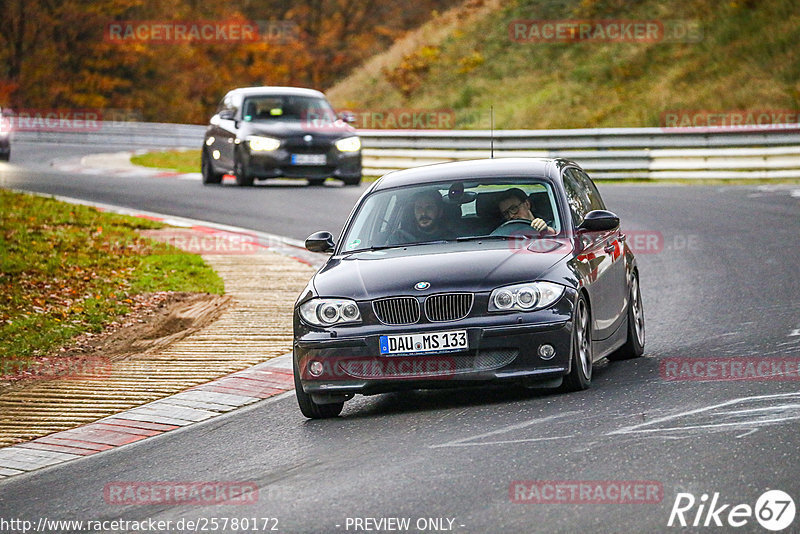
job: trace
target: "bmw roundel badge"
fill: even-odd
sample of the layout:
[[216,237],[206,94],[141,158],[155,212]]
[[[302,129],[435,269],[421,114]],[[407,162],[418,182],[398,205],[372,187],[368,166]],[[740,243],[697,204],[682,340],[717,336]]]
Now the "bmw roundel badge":
[[430,283],[426,281],[421,281],[416,284],[415,284],[414,288],[417,290],[425,290],[429,288],[430,287]]

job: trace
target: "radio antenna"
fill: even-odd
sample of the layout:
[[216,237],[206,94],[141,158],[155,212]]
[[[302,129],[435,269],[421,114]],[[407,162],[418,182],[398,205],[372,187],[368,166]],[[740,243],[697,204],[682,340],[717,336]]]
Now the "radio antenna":
[[493,113],[493,106],[494,105],[490,106],[490,156],[493,160],[494,154],[494,149],[493,130],[494,126]]

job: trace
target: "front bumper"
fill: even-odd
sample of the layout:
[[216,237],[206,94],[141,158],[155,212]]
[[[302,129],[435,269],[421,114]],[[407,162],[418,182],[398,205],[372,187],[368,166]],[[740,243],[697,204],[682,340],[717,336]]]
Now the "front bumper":
[[[401,327],[376,325],[359,327],[350,335],[341,327],[335,333],[305,330],[296,316],[294,351],[295,367],[305,392],[317,396],[371,394],[402,390],[457,387],[505,382],[514,382],[530,386],[557,382],[569,371],[572,336],[572,299],[566,295],[556,304],[557,310],[550,309],[533,312],[471,318],[452,323],[422,324]],[[466,329],[470,350],[459,352],[427,353],[404,356],[380,355],[379,341],[380,335],[420,333]],[[543,359],[537,351],[542,344],[553,345],[556,354],[550,359]],[[312,375],[308,367],[313,361],[321,362],[323,371],[319,376]]]
[[295,178],[325,178],[330,177],[346,179],[360,177],[362,173],[362,163],[361,152],[341,152],[332,147],[326,151],[316,151],[303,153],[299,155],[312,154],[318,155],[325,154],[325,165],[303,165],[293,164],[292,156],[298,152],[283,148],[269,152],[252,152],[247,155],[244,162],[247,168],[248,173],[257,178],[276,178],[280,177]]

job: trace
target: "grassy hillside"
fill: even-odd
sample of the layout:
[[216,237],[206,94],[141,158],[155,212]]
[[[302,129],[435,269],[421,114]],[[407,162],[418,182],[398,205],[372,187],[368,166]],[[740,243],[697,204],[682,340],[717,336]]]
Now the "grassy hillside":
[[[496,127],[504,129],[660,126],[661,112],[674,109],[729,110],[800,109],[800,13],[794,0],[555,0],[473,1],[443,14],[371,60],[327,92],[336,107],[365,109],[410,108],[448,108],[456,111],[457,128],[486,128],[489,105],[494,105]],[[588,19],[687,20],[699,22],[703,39],[693,43],[642,42],[518,43],[509,39],[508,23],[518,19]]]

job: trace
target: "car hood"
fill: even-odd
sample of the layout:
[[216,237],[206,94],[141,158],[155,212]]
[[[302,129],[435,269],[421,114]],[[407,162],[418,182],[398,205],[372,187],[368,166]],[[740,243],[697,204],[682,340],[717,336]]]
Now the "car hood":
[[348,124],[341,121],[337,121],[333,123],[316,124],[312,121],[287,121],[255,122],[243,123],[241,130],[241,135],[264,135],[284,138],[309,134],[318,139],[337,139],[350,136],[355,135],[355,129]]
[[[487,291],[499,286],[520,282],[542,279],[550,269],[572,251],[571,243],[565,240],[546,239],[517,246],[513,241],[471,242],[422,245],[373,251],[366,251],[333,257],[314,277],[313,284],[317,295],[325,297],[346,297],[362,300],[398,295],[429,294],[452,291]],[[419,282],[427,282],[431,284],[427,290],[419,291],[413,287]]]

